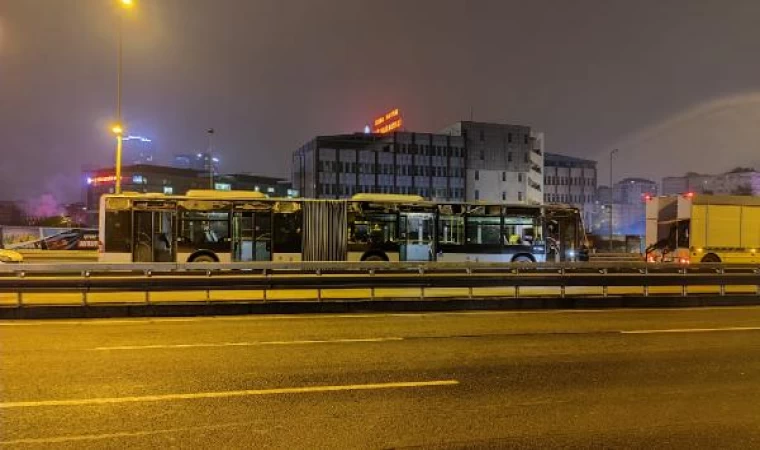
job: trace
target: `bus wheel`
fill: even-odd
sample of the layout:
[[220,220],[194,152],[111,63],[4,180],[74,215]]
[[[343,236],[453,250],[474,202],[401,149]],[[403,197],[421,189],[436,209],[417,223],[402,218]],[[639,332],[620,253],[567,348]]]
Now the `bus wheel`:
[[531,256],[525,255],[516,255],[512,260],[512,262],[523,263],[530,263],[534,262],[533,258]]
[[361,261],[366,262],[385,262],[389,261],[386,255],[382,253],[369,253],[364,255]]
[[206,252],[201,252],[192,255],[188,258],[188,262],[193,263],[211,263],[218,262],[218,258],[212,253]]
[[703,263],[720,263],[721,261],[720,257],[717,255],[713,253],[709,253],[703,257],[701,261]]

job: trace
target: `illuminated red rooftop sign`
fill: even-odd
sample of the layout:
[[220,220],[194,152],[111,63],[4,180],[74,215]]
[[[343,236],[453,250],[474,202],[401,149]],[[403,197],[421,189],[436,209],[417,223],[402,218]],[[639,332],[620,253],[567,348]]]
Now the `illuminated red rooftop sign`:
[[383,115],[376,118],[373,122],[372,133],[383,134],[391,132],[400,129],[403,124],[403,121],[398,108],[396,108]]

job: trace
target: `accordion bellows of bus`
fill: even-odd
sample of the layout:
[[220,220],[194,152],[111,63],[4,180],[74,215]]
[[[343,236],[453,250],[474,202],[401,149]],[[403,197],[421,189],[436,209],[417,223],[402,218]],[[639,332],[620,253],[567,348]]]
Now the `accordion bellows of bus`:
[[106,262],[164,262],[335,261],[556,262],[582,259],[585,238],[578,209],[563,206],[449,202],[430,202],[418,196],[387,194],[358,194],[350,199],[333,200],[270,198],[260,192],[196,190],[181,196],[154,194],[103,195],[100,206],[100,260]]

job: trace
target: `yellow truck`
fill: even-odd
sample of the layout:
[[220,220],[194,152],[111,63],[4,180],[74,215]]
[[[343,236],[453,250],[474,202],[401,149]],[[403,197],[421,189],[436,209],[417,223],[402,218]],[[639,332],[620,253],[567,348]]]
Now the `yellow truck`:
[[760,263],[760,197],[744,196],[710,195],[679,195],[647,198],[646,213],[646,261],[655,262],[698,263],[726,263],[749,264]]

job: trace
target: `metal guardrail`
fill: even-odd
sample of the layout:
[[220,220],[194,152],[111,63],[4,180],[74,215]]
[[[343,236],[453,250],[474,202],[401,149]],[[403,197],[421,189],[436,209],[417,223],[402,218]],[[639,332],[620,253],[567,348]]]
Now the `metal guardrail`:
[[210,291],[228,291],[251,290],[263,292],[263,300],[267,301],[267,292],[279,290],[317,290],[317,301],[323,301],[322,290],[369,289],[369,300],[376,300],[376,289],[417,289],[419,293],[415,298],[432,299],[436,297],[426,295],[426,290],[440,288],[465,288],[468,298],[475,298],[474,288],[513,288],[515,299],[521,296],[520,288],[559,288],[558,297],[565,298],[567,288],[584,287],[601,288],[601,296],[608,297],[610,287],[640,287],[640,296],[649,297],[651,287],[678,287],[680,296],[689,296],[689,286],[718,286],[718,295],[725,296],[727,286],[754,286],[754,290],[744,295],[760,296],[760,266],[723,265],[719,264],[684,265],[633,263],[516,264],[482,263],[353,263],[307,262],[302,263],[208,263],[97,264],[89,263],[0,265],[0,293],[16,293],[16,307],[24,307],[24,293],[81,292],[83,306],[88,306],[88,294],[125,291],[145,293],[145,303],[151,304],[150,292],[181,291],[205,291],[210,302]]
[[98,252],[90,250],[51,250],[29,249],[16,250],[23,256],[25,263],[60,262],[67,262],[71,261],[84,262],[97,262],[98,258]]

